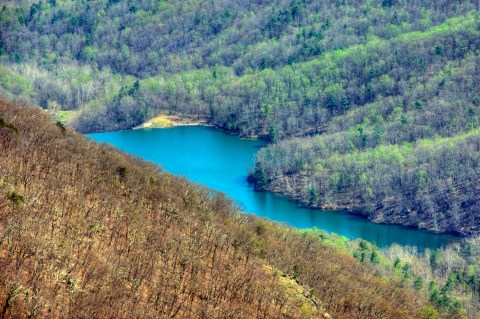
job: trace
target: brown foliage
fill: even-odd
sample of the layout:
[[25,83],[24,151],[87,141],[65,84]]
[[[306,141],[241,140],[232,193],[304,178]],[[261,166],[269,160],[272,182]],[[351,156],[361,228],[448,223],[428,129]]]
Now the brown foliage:
[[[295,230],[244,215],[224,196],[163,172],[157,167],[126,155],[106,145],[94,144],[72,131],[55,125],[49,115],[36,108],[21,108],[0,100],[0,116],[4,124],[0,130],[0,317],[137,318],[281,318],[320,317],[325,314],[316,297],[324,303],[327,311],[338,318],[413,318],[423,303],[414,293],[396,288],[368,273],[369,269],[350,258],[324,246],[317,237],[301,234]],[[278,279],[285,274],[295,274],[300,281],[311,287],[311,291],[304,287],[304,297],[291,296]],[[319,305],[313,313],[307,313],[302,307],[306,301]],[[266,271],[266,264],[277,270],[279,274]]]

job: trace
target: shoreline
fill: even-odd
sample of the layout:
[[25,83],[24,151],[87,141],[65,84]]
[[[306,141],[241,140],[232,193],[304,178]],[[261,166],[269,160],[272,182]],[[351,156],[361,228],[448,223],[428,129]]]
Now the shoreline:
[[290,193],[284,192],[279,188],[273,187],[275,188],[268,188],[263,192],[269,192],[286,198],[296,203],[301,207],[309,209],[317,210],[320,212],[323,210],[327,210],[359,217],[369,223],[380,225],[387,225],[398,226],[407,229],[424,232],[436,235],[444,235],[456,237],[456,238],[461,240],[467,238],[471,238],[475,237],[475,233],[470,233],[466,232],[464,233],[453,231],[447,231],[435,230],[425,227],[415,226],[415,225],[399,222],[385,220],[371,219],[360,208],[349,205],[333,204],[324,204],[317,206],[310,205],[306,202]]
[[139,125],[132,128],[132,130],[138,129],[153,128],[164,128],[180,126],[213,126],[205,119],[194,119],[186,117],[182,117],[175,115],[159,114],[151,119]]
[[130,128],[130,130],[142,129],[161,128],[166,128],[184,126],[198,126],[213,127],[228,134],[234,135],[242,139],[252,139],[264,141],[264,140],[260,134],[254,135],[240,136],[237,132],[225,129],[225,128],[210,122],[208,119],[195,119],[188,117],[183,117],[180,115],[169,115],[164,113],[160,113],[160,114],[145,122],[141,124],[134,127]]

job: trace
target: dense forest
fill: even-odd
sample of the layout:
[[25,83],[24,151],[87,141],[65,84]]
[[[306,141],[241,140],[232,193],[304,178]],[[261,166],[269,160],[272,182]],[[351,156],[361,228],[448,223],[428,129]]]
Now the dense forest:
[[479,203],[480,131],[476,129],[450,138],[421,139],[414,143],[383,145],[363,150],[352,149],[352,139],[361,139],[360,132],[328,135],[306,139],[295,139],[261,150],[257,156],[255,170],[252,174],[258,188],[283,192],[312,207],[345,208],[363,215],[376,222],[395,223],[426,229],[437,232],[450,232],[465,235],[479,234]]
[[[137,125],[162,110],[208,118],[212,123],[242,135],[265,136],[273,141],[291,136],[322,132],[332,119],[370,103],[384,103],[395,97],[404,108],[436,102],[434,90],[448,92],[446,87],[430,88],[427,82],[433,77],[449,77],[448,70],[470,58],[463,67],[473,66],[478,48],[478,2],[438,1],[431,3],[391,0],[369,1],[336,1],[331,3],[301,0],[265,2],[259,1],[209,1],[170,2],[153,0],[137,1],[52,1],[4,5],[0,14],[0,55],[2,80],[0,84],[7,98],[22,99],[52,110],[78,110],[72,123],[79,131],[88,132],[123,129]],[[461,104],[466,110],[477,104],[479,99],[470,88],[465,88],[466,95],[452,94],[446,102]]]
[[54,112],[60,120],[83,133],[131,128],[162,112],[201,119],[242,136],[262,137],[273,144],[258,154],[251,178],[258,190],[280,191],[310,206],[345,208],[364,215],[375,222],[398,223],[434,231],[473,234],[479,233],[477,211],[478,151],[476,141],[480,110],[480,34],[479,1],[438,1],[430,2],[391,0],[318,2],[305,0],[247,1],[206,1],[121,0],[75,1],[8,1],[0,10],[0,91],[7,99],[34,104]]
[[[48,317],[85,318],[115,317],[124,318],[352,318],[440,318],[436,310],[427,303],[427,298],[407,284],[399,282],[395,274],[379,267],[379,254],[361,242],[358,246],[372,263],[363,263],[349,256],[345,248],[336,248],[324,234],[296,230],[240,213],[238,208],[223,195],[173,176],[148,163],[130,157],[106,145],[95,144],[53,120],[49,114],[37,108],[20,107],[0,100],[0,268],[0,301],[2,318]],[[453,308],[438,308],[447,318],[462,318],[461,313]],[[451,266],[438,255],[437,267]]]
[[[237,318],[479,318],[480,309],[480,244],[479,186],[480,170],[480,1],[337,0],[333,1],[289,0],[206,1],[154,0],[7,0],[0,3],[0,95],[19,104],[0,101],[0,318],[52,317]],[[468,240],[434,251],[416,252],[414,248],[393,246],[382,250],[362,240],[352,241],[317,230],[300,231],[241,214],[239,208],[221,194],[167,174],[155,166],[130,157],[107,146],[90,143],[73,130],[85,133],[133,128],[160,113],[203,120],[241,136],[263,138],[272,144],[259,151],[249,177],[259,191],[268,190],[283,193],[310,207],[346,209],[376,222],[401,224],[437,232],[449,232],[471,236]],[[44,111],[26,106],[37,105]]]

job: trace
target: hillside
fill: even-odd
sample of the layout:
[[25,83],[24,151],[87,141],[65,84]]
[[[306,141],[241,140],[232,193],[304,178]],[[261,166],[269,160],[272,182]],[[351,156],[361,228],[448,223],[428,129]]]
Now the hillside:
[[257,156],[255,170],[252,177],[258,188],[285,193],[310,206],[317,207],[346,208],[356,213],[364,215],[375,222],[394,223],[426,229],[436,232],[447,232],[465,235],[477,235],[480,231],[478,187],[480,178],[479,171],[480,161],[480,130],[473,131],[450,138],[438,138],[399,145],[382,145],[362,151],[348,149],[348,137],[342,134],[338,134],[306,139],[297,139],[269,147],[261,151]]
[[[163,109],[208,119],[213,123],[242,135],[266,135],[270,140],[322,131],[332,118],[372,102],[382,103],[390,96],[400,96],[406,107],[419,101],[426,105],[433,96],[423,91],[423,83],[451,63],[456,63],[478,52],[478,3],[442,1],[419,3],[393,0],[321,3],[303,0],[263,2],[259,1],[184,2],[107,0],[91,2],[53,1],[4,5],[0,15],[0,60],[5,67],[0,72],[5,79],[0,84],[8,97],[25,99],[44,108],[70,110],[81,110],[73,124],[81,132],[90,132],[130,128],[142,123]],[[455,95],[467,109],[475,100],[475,96]]]
[[[189,1],[113,0],[89,1],[51,0],[6,3],[0,13],[0,93],[11,100],[35,104],[50,110],[81,133],[133,128],[161,114],[209,123],[243,136],[264,138],[274,145],[259,153],[251,178],[258,190],[279,191],[310,206],[345,208],[364,215],[376,222],[395,223],[437,231],[470,235],[478,233],[476,148],[466,150],[465,139],[479,130],[480,98],[480,30],[479,1],[437,1],[431,2],[392,0],[318,2],[305,0],[247,1]],[[430,143],[437,154],[428,154],[425,145]],[[365,162],[355,162],[357,155]],[[466,160],[458,165],[454,160]]]
[[238,213],[238,208],[222,195],[170,175],[152,165],[130,157],[108,146],[95,144],[60,124],[55,124],[47,113],[36,108],[17,106],[2,100],[0,104],[0,218],[0,303],[2,307],[2,318],[48,317],[89,318],[95,317],[190,318],[317,318],[328,317],[327,313],[336,318],[415,318],[426,301],[411,291],[393,287],[393,282],[373,276],[373,269],[323,243],[319,237]]

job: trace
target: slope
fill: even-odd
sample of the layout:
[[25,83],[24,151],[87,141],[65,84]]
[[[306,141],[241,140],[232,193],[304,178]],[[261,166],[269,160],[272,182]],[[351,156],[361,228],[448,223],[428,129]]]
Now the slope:
[[[338,318],[414,318],[425,302],[412,292],[394,287],[389,283],[369,274],[372,269],[322,243],[318,237],[241,214],[231,202],[221,195],[170,175],[149,164],[121,153],[108,146],[91,143],[59,123],[55,125],[46,113],[36,108],[19,107],[1,100],[0,107],[0,176],[1,180],[0,221],[0,300],[3,317],[45,316],[86,318],[95,317],[235,318],[274,317],[304,318],[326,316],[325,310]],[[281,276],[292,275],[301,286],[294,288]]]

